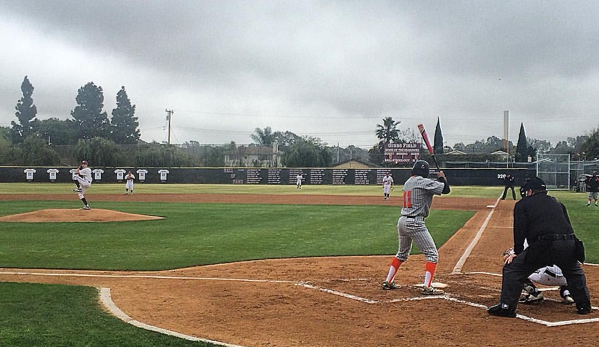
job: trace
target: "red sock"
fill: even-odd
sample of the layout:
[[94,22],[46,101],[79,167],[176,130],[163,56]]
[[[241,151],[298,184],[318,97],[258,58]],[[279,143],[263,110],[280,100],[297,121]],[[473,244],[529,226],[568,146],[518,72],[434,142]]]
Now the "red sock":
[[435,263],[430,262],[426,262],[425,265],[425,277],[424,284],[426,287],[430,287],[432,283],[434,276],[437,264]]
[[387,282],[392,282],[396,274],[399,267],[401,266],[402,262],[403,261],[401,261],[395,257],[394,257],[392,261],[390,266],[388,275],[386,279]]

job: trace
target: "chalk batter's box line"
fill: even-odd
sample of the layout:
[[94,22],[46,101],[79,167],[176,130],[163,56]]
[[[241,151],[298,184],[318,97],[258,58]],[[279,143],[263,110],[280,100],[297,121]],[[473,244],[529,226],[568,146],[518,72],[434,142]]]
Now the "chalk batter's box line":
[[[386,303],[392,303],[416,301],[427,300],[441,299],[456,303],[465,305],[486,310],[490,308],[485,305],[472,302],[451,297],[449,294],[430,296],[413,297],[397,299],[393,299],[384,301],[379,301],[372,299],[365,298],[350,294],[330,289],[307,284],[297,284],[306,288],[313,289],[327,293],[369,304]],[[574,320],[560,321],[551,322],[527,316],[521,314],[517,314],[517,318],[549,327],[561,326],[577,324],[594,323],[599,322],[599,318],[578,319]],[[593,310],[598,310],[598,307],[592,307]]]
[[[474,307],[487,309],[488,307],[475,303],[450,297],[449,295],[405,298],[401,299],[394,299],[387,301],[379,301],[372,299],[365,298],[350,294],[327,288],[317,286],[302,282],[279,280],[266,280],[244,279],[179,276],[132,275],[120,275],[63,273],[42,273],[18,271],[3,271],[0,275],[45,276],[76,277],[116,278],[134,278],[157,279],[192,280],[217,281],[229,281],[263,283],[272,283],[291,284],[319,291],[357,301],[369,304],[384,303],[389,303],[407,301],[413,301],[437,299],[442,299]],[[518,314],[517,317],[521,319],[548,326],[560,326],[574,324],[578,324],[599,322],[599,318],[584,319],[565,321],[549,322]],[[496,275],[491,273],[481,273],[479,274]],[[599,310],[596,307],[592,307],[593,310]],[[364,279],[357,279],[358,282]],[[224,345],[228,347],[234,345]]]

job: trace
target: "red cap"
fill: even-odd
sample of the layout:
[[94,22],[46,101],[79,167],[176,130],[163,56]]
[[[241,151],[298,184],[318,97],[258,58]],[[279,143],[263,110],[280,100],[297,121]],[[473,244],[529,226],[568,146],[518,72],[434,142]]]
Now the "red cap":
[[83,165],[84,163],[84,165],[88,165],[88,162],[85,160],[84,160],[80,163]]

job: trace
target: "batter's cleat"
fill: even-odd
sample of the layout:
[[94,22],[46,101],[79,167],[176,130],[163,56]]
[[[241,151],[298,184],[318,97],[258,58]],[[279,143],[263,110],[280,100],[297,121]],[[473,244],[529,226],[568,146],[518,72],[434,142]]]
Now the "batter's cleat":
[[443,295],[444,293],[444,291],[439,289],[436,289],[431,286],[432,287],[426,287],[426,286],[422,288],[422,295]]
[[585,303],[576,303],[577,313],[582,315],[587,314],[589,314],[591,311],[591,306],[589,302],[585,302]]
[[90,210],[91,209],[89,205],[86,205],[80,209],[84,210]]
[[544,298],[541,292],[539,290],[538,292],[526,294],[519,299],[519,303],[526,304],[536,304],[541,302],[545,299]]
[[488,309],[488,314],[491,315],[500,317],[515,318],[516,316],[516,312],[515,308],[513,308],[506,304],[500,304],[493,306]]
[[390,282],[384,281],[382,284],[382,289],[385,290],[390,290],[397,289],[397,287],[395,283],[394,282]]
[[573,304],[575,302],[572,296],[570,295],[565,295],[561,298],[563,299],[563,303],[568,304]]
[[72,190],[74,191],[72,192],[82,192],[82,189],[78,188],[76,188]]

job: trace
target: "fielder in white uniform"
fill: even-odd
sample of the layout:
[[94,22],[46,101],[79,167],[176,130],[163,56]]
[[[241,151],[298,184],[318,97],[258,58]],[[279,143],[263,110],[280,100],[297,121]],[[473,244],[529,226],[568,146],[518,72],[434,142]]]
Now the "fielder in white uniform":
[[301,189],[302,183],[302,179],[303,177],[301,173],[299,173],[298,175],[297,173],[296,180],[296,187],[297,189]]
[[75,170],[75,183],[77,187],[73,191],[77,192],[79,198],[84,204],[83,210],[90,210],[90,207],[85,197],[85,191],[91,186],[92,182],[92,171],[88,166],[88,162],[84,160],[81,163],[80,167]]
[[129,194],[133,195],[133,184],[135,177],[132,173],[131,171],[128,171],[126,177],[125,175],[126,183],[126,187],[125,185],[126,193],[124,194],[129,195]]
[[390,191],[393,189],[394,181],[391,175],[390,177],[390,172],[387,172],[385,176],[383,177],[382,182],[384,193],[384,200],[388,200],[390,196]]

